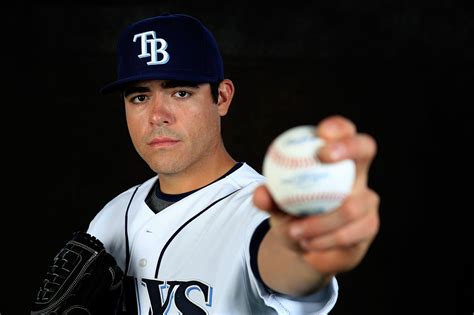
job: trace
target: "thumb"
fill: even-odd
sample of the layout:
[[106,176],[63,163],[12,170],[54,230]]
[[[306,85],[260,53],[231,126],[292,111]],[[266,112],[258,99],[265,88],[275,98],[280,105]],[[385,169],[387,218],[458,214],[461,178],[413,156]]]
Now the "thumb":
[[263,211],[267,212],[274,217],[285,217],[289,215],[282,211],[276,203],[267,187],[264,185],[259,185],[255,190],[253,196],[253,202],[256,207]]
[[253,202],[256,207],[262,210],[266,211],[270,210],[275,207],[277,206],[271,196],[269,191],[265,185],[259,185],[255,190],[253,196]]

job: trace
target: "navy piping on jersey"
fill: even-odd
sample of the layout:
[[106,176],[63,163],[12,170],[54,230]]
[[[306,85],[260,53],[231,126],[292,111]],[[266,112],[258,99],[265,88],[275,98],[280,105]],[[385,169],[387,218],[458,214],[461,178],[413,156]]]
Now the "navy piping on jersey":
[[125,215],[125,231],[126,251],[126,258],[125,265],[126,263],[125,270],[125,275],[127,275],[130,261],[130,251],[129,246],[128,227],[128,213],[133,199],[138,189],[141,185],[138,185],[134,191],[128,203]]
[[258,253],[259,247],[264,237],[270,228],[269,219],[267,218],[259,224],[259,225],[255,230],[251,240],[249,248],[250,256],[250,261],[251,269],[256,279],[265,286],[265,288],[271,292],[275,292],[269,288],[265,283],[262,278],[258,266]]
[[174,238],[190,223],[206,211],[219,202],[235,193],[241,189],[238,189],[219,199],[215,201],[195,215],[178,228],[173,235],[172,235],[163,248],[160,254],[157,264],[155,275],[155,279],[158,279],[158,274],[162,259],[167,248],[171,243]]

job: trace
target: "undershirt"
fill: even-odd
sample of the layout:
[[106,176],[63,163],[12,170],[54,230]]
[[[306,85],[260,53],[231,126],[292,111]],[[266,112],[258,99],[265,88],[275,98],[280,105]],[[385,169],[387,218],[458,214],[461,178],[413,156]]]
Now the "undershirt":
[[155,213],[157,213],[176,202],[197,191],[225,177],[233,172],[242,166],[243,164],[242,162],[238,162],[227,172],[225,174],[214,181],[200,188],[187,192],[179,194],[168,194],[161,192],[160,186],[159,177],[148,194],[145,201],[149,208]]

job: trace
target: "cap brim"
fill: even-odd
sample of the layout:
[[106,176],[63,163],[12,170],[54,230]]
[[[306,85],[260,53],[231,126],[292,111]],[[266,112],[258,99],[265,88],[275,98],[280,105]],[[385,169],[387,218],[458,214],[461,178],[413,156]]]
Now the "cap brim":
[[167,73],[161,72],[163,73],[158,73],[142,74],[121,79],[107,84],[100,89],[100,94],[106,94],[115,91],[123,89],[127,85],[133,82],[151,80],[175,80],[195,82],[218,82],[224,78],[217,78],[214,76],[198,75],[195,73],[182,73],[184,72],[176,73]]

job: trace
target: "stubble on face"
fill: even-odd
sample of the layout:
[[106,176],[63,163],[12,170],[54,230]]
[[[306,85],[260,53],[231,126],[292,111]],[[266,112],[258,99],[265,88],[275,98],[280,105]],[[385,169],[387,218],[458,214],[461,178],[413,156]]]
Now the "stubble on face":
[[[158,137],[168,137],[180,141],[174,146],[155,149],[148,146],[142,150],[142,157],[148,164],[153,171],[160,175],[175,176],[185,173],[193,174],[202,172],[206,167],[218,150],[221,141],[220,130],[220,117],[215,113],[215,109],[211,107],[211,110],[202,112],[195,113],[192,117],[186,124],[187,125],[183,132],[172,130],[166,126],[158,127],[152,130],[143,143],[148,143]],[[208,104],[212,107],[216,104]]]

